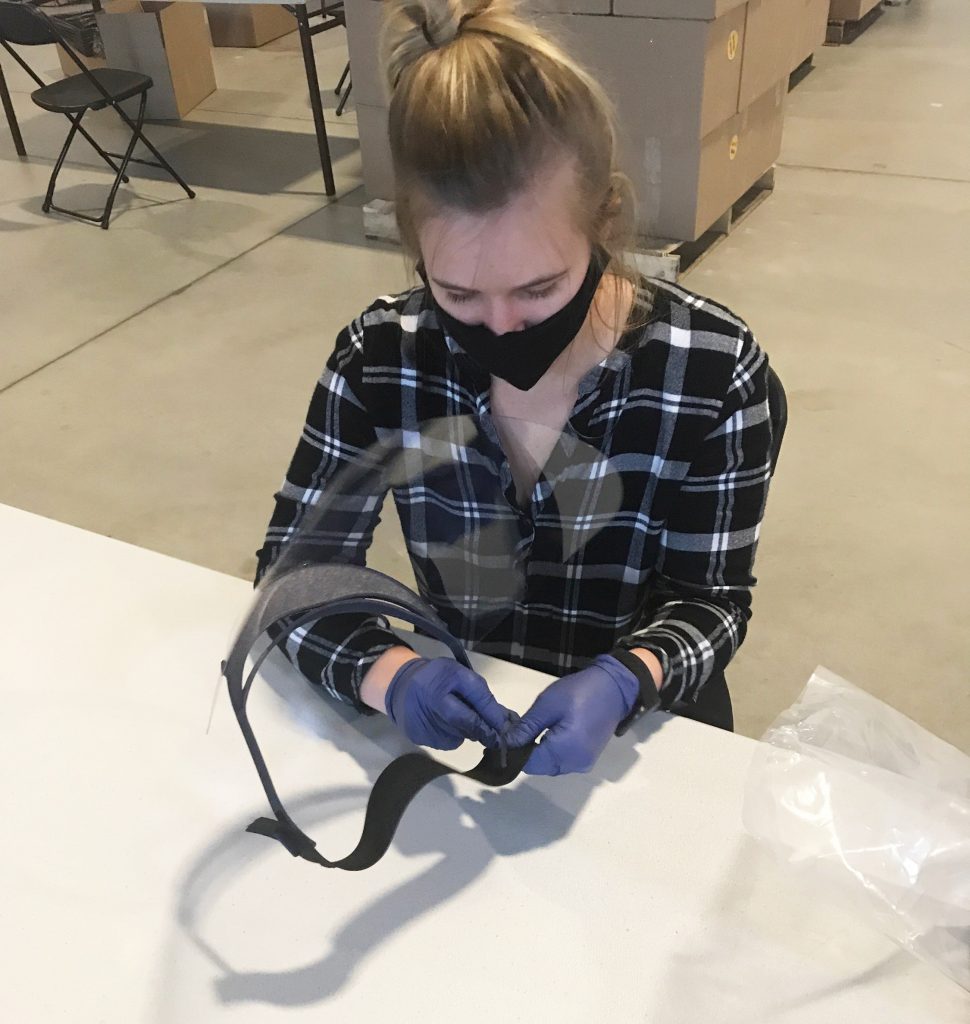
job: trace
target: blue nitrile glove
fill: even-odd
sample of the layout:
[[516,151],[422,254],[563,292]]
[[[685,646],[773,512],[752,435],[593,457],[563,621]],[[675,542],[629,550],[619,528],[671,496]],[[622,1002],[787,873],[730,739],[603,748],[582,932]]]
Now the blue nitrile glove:
[[411,659],[398,669],[392,678],[385,695],[385,706],[389,717],[413,743],[447,751],[456,748],[466,739],[473,739],[487,746],[499,746],[501,731],[506,727],[510,712],[499,704],[491,693],[484,678],[468,668],[449,658],[423,659]]
[[610,655],[600,655],[585,669],[555,681],[544,690],[518,724],[509,730],[506,737],[509,746],[515,748],[534,741],[544,730],[548,731],[526,763],[524,772],[534,775],[555,775],[590,771],[620,723],[632,710],[640,691],[639,682],[632,672]]

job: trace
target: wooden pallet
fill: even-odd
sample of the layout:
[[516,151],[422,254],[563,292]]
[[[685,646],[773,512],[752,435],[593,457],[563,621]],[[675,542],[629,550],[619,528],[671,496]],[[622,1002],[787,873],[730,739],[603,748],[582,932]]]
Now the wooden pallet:
[[697,264],[712,251],[751,213],[772,193],[774,186],[774,167],[772,167],[706,232],[698,240],[689,242],[650,239],[642,240],[632,255],[639,270],[645,275],[675,282],[688,268]]
[[825,44],[835,46],[852,43],[876,21],[883,15],[883,7],[881,3],[875,6],[863,17],[857,21],[829,21],[827,29]]

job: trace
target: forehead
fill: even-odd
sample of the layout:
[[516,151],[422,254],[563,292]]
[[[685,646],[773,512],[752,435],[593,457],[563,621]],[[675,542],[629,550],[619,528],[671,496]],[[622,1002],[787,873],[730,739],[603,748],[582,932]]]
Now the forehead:
[[547,170],[502,208],[480,214],[440,207],[424,220],[418,230],[422,257],[429,273],[469,289],[514,287],[516,282],[563,271],[588,257],[589,243],[577,225],[574,206],[576,185],[575,172],[571,163],[563,161]]

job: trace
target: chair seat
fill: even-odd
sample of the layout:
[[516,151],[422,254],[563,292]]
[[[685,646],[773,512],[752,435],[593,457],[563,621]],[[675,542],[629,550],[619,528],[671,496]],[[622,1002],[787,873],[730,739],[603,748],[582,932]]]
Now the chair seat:
[[[86,75],[80,73],[36,90],[31,96],[34,103],[46,110],[57,113],[70,113],[100,109],[108,105],[109,101]],[[152,86],[152,79],[139,73],[122,69],[99,68],[91,70],[91,75],[95,77],[112,101],[119,102],[140,94]]]

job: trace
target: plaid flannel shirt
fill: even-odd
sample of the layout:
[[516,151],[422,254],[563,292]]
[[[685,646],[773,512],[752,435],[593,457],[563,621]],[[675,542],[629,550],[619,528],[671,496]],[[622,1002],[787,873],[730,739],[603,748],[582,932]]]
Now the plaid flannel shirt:
[[[664,706],[694,700],[713,672],[722,672],[744,639],[750,615],[753,561],[770,478],[771,429],[767,397],[767,359],[744,322],[719,305],[671,284],[650,280],[655,303],[648,325],[626,333],[614,351],[581,381],[578,400],[528,503],[517,503],[511,473],[491,418],[488,377],[441,328],[423,287],[378,300],[340,334],[315,391],[259,557],[258,581],[347,469],[383,438],[420,439],[427,423],[457,418],[476,423],[480,439],[469,445],[459,438],[451,470],[392,488],[419,591],[466,647],[559,676],[618,646],[651,650],[662,663]],[[336,698],[369,712],[358,696],[363,675],[383,651],[402,642],[383,619],[346,616],[290,631],[282,646],[303,675]],[[363,564],[384,497],[361,494],[355,503],[342,493],[339,517],[313,535],[314,558]],[[482,526],[498,526],[514,549],[504,565],[488,549],[490,532]],[[520,587],[507,586],[512,561]],[[495,595],[505,593],[505,607],[495,611]],[[455,578],[462,578],[464,593],[455,595]],[[491,602],[488,616],[476,613]]]

